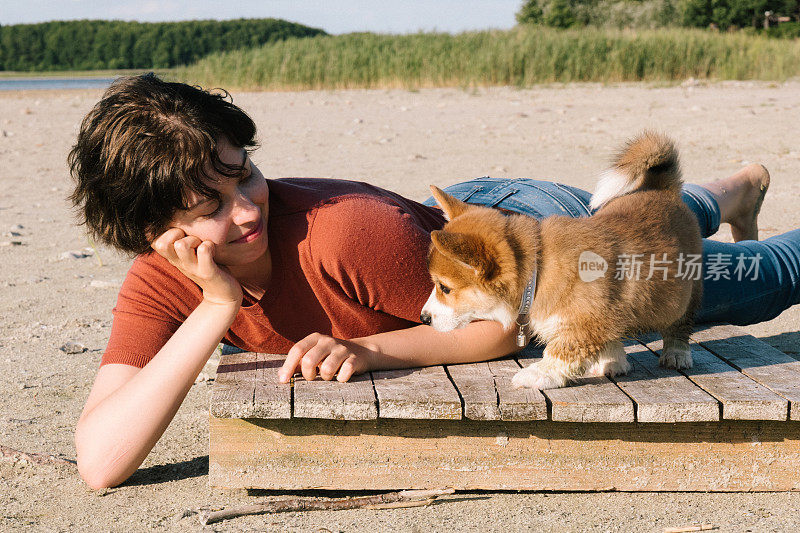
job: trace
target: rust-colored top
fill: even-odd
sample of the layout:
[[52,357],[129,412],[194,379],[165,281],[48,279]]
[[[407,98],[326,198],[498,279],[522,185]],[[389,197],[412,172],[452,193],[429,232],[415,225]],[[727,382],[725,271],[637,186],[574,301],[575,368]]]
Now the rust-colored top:
[[[270,193],[268,221],[269,246],[273,265],[272,276],[264,296],[258,302],[245,293],[241,309],[224,338],[229,343],[249,351],[285,354],[293,344],[310,333],[319,332],[341,338],[354,338],[409,327],[419,323],[419,313],[432,288],[425,260],[432,230],[442,228],[444,221],[441,212],[369,184],[333,179],[289,178],[267,181]],[[152,252],[137,257],[127,275],[118,296],[110,339],[100,364],[119,363],[142,367],[150,361],[202,299],[202,291],[159,254]]]

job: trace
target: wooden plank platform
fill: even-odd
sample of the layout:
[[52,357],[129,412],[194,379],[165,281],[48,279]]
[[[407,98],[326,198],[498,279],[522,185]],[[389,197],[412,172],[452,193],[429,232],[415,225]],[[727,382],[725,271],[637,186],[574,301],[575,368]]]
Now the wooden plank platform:
[[515,421],[547,419],[547,405],[544,395],[538,390],[513,388],[511,381],[513,376],[521,367],[511,358],[483,363],[452,365],[446,367],[451,378],[461,397],[463,405],[463,418],[475,420],[502,420]]
[[340,420],[364,420],[377,418],[377,408],[372,381],[369,374],[352,377],[349,383],[341,383],[337,381],[325,381],[318,378],[310,383],[299,377],[294,382],[294,409],[293,416],[299,418],[314,418]]
[[458,392],[441,366],[372,372],[380,418],[419,419],[461,419],[462,410]]
[[541,348],[532,344],[513,357],[482,363],[372,372],[345,383],[304,380],[297,375],[290,384],[279,384],[276,376],[284,355],[244,353],[222,356],[211,396],[210,484],[215,487],[292,489],[311,488],[350,489],[422,488],[446,485],[458,488],[557,490],[697,490],[800,490],[795,473],[800,466],[800,409],[800,362],[728,324],[697,327],[691,341],[695,367],[680,372],[659,367],[660,337],[646,336],[624,342],[632,370],[626,377],[586,377],[569,387],[542,391],[512,388],[510,380],[519,369],[541,358]]
[[711,328],[696,330],[693,336],[695,341],[758,383],[766,387],[789,401],[789,416],[791,420],[800,420],[800,361],[753,337],[740,328],[729,325],[720,325]]
[[[633,401],[608,378],[604,376],[599,377],[584,377],[571,386],[557,389],[551,389],[542,391],[551,406],[551,420],[565,422],[635,422]],[[527,366],[539,360],[542,356],[542,347],[534,347],[520,353],[517,359],[522,366]]]
[[[788,401],[783,397],[769,390],[696,343],[690,342],[693,361],[693,368],[680,371],[697,385],[719,400],[722,410],[722,418],[738,420],[788,420]],[[661,338],[645,342],[647,347],[659,353],[663,345]]]
[[616,383],[632,400],[636,408],[636,419],[640,422],[660,422],[664,423],[683,422],[717,421],[720,417],[719,403],[716,399],[677,371],[660,367],[658,361],[658,356],[636,341],[626,341],[625,350],[632,367],[630,372],[626,375],[613,378]]
[[291,390],[283,384],[278,383],[278,371],[285,357],[281,355],[244,353],[226,355],[220,361],[213,390],[210,409],[212,416],[227,418],[291,418]]

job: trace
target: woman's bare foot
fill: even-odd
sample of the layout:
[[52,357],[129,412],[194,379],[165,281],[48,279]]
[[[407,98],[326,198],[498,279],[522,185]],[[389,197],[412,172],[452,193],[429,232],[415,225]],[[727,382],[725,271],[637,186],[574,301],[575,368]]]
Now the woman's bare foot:
[[757,218],[765,195],[770,184],[770,175],[766,168],[759,164],[750,164],[731,176],[714,182],[702,185],[714,195],[719,206],[721,217],[721,222],[730,224],[734,242],[745,240],[758,240]]

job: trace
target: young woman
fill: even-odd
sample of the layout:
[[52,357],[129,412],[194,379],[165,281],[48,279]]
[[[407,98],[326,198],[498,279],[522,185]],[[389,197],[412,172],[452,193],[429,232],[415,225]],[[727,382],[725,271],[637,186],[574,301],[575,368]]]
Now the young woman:
[[[117,80],[84,120],[69,161],[76,186],[71,197],[89,231],[100,241],[137,256],[119,293],[109,343],[75,432],[79,473],[93,489],[120,484],[137,469],[166,428],[219,341],[246,350],[288,354],[279,376],[284,383],[299,369],[306,379],[344,380],[369,370],[489,360],[515,351],[515,331],[506,332],[496,323],[484,320],[445,334],[420,324],[419,313],[432,288],[425,261],[432,231],[445,223],[439,210],[367,184],[342,180],[308,179],[265,179],[248,157],[256,145],[253,120],[224,97],[184,84],[163,82],[151,74]],[[753,261],[760,256],[760,274],[751,279],[707,279],[701,320],[722,320],[742,324],[769,319],[800,300],[800,230],[762,241],[746,240],[733,244],[705,241],[705,255],[721,254]],[[770,178],[762,166],[753,165],[726,179],[702,187],[686,185],[683,197],[699,218],[704,237],[713,234],[721,222],[730,223],[736,239],[757,239],[756,217]],[[483,178],[449,187],[447,191],[469,202],[501,207],[540,217],[553,215],[588,216],[589,192],[545,181]]]

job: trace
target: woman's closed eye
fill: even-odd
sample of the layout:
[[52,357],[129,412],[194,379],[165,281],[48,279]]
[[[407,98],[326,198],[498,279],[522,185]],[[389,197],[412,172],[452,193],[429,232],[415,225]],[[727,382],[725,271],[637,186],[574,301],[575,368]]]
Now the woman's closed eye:
[[212,211],[210,213],[199,215],[200,218],[206,219],[211,218],[221,211],[222,206],[222,202],[220,200],[216,205],[217,207]]
[[[215,216],[222,210],[224,203],[222,200],[216,202],[216,208],[212,211],[208,213],[199,215],[199,218],[207,219]],[[238,181],[240,185],[252,180],[255,175],[254,173],[248,170],[247,174],[242,176]]]

